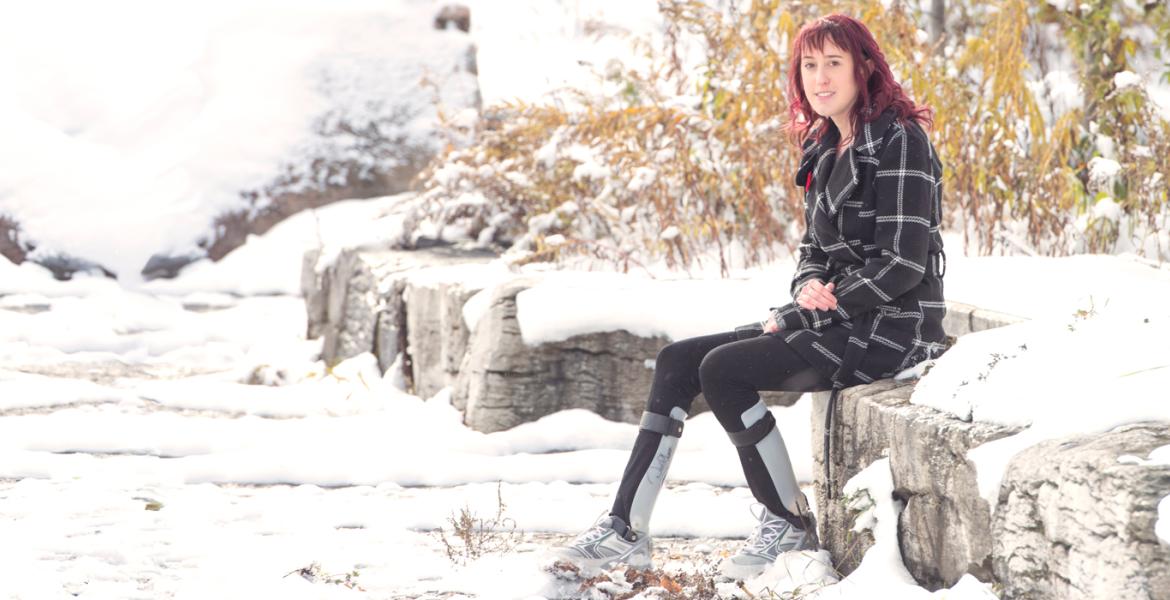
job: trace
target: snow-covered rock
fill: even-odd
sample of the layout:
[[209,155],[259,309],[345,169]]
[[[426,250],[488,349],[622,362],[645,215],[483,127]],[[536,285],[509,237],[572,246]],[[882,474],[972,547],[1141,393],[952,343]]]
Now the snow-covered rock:
[[1170,548],[1160,543],[1155,533],[1159,502],[1170,488],[1170,464],[1139,464],[1118,459],[1125,454],[1143,456],[1170,442],[1170,423],[1151,422],[1121,426],[1108,433],[1068,437],[1039,443],[1018,454],[1010,464],[1000,489],[992,533],[995,544],[992,555],[996,579],[1002,583],[1005,598],[1057,598],[1075,600],[1110,597],[1140,600],[1170,600]]
[[[897,495],[907,504],[899,521],[899,539],[905,565],[917,581],[929,588],[950,587],[968,572],[988,581],[991,575],[990,509],[980,497],[974,467],[966,457],[966,451],[984,442],[1010,435],[1014,430],[989,424],[965,422],[937,410],[911,404],[909,400],[915,382],[880,381],[847,389],[838,396],[831,453],[831,483],[824,485],[823,432],[828,392],[819,392],[813,395],[813,443],[814,474],[818,479],[818,506],[822,507],[822,541],[828,545],[838,570],[849,574],[858,564],[871,542],[851,532],[855,513],[842,491],[845,482],[874,461],[888,456]],[[830,499],[826,493],[830,486],[838,498]]]
[[641,337],[621,330],[574,336],[566,340],[532,345],[524,343],[517,320],[517,295],[533,285],[533,281],[520,279],[495,289],[486,312],[479,320],[454,388],[453,405],[465,407],[465,421],[470,427],[482,431],[500,431],[568,408],[587,408],[607,419],[636,423],[643,412],[653,373],[647,364],[670,340],[659,337]]
[[[456,281],[470,268],[487,263],[494,257],[489,253],[459,251],[443,247],[413,250],[366,250],[355,248],[341,250],[331,262],[321,249],[306,252],[302,266],[302,293],[306,302],[308,338],[324,337],[323,358],[329,365],[366,352],[374,353],[384,372],[396,360],[398,353],[411,353],[407,346],[409,340],[407,300],[414,296],[415,324],[422,327],[437,307],[430,302],[435,298],[417,289],[407,295],[410,278],[431,268],[458,265],[461,270],[446,272]],[[426,365],[429,361],[430,340],[424,340],[417,335],[412,339]],[[427,273],[422,279],[430,283],[443,280]],[[406,375],[418,381],[421,370]],[[428,382],[427,389],[437,389]],[[434,372],[429,365],[423,370]]]
[[[308,338],[324,337],[322,358],[328,365],[368,351],[375,355],[382,370],[396,369],[408,388],[424,399],[452,386],[452,405],[465,412],[465,423],[480,431],[499,431],[566,409],[583,407],[612,420],[637,423],[644,408],[658,351],[676,337],[660,334],[653,319],[637,325],[630,315],[610,315],[606,323],[586,314],[598,294],[609,295],[614,305],[643,303],[661,305],[642,285],[597,289],[560,285],[569,280],[519,275],[484,251],[461,251],[442,246],[418,250],[346,248],[331,258],[319,249],[307,252],[302,267],[302,293],[306,301]],[[789,406],[800,397],[796,393],[766,392],[762,395],[768,404]],[[520,317],[518,295],[541,286],[528,306],[526,323]],[[675,286],[693,282],[668,282],[656,293],[668,298],[680,295]],[[577,315],[569,330],[548,312]],[[701,395],[692,406],[692,414],[709,410]],[[680,315],[695,315],[698,308],[683,306]],[[672,319],[670,312],[659,311],[658,320]]]
[[[1036,444],[1011,458],[993,508],[979,491],[977,467],[967,452],[985,443],[1017,433],[1017,429],[986,423],[965,421],[942,411],[909,403],[915,384],[885,380],[844,390],[839,397],[831,455],[832,481],[824,481],[822,439],[828,392],[813,394],[813,451],[822,541],[832,553],[835,568],[846,575],[856,568],[874,540],[866,531],[853,532],[858,513],[852,498],[842,490],[844,483],[874,461],[888,456],[896,497],[906,503],[898,522],[899,545],[906,568],[922,586],[932,589],[952,586],[967,574],[1002,586],[1008,598],[1170,598],[1170,549],[1155,534],[1159,503],[1170,487],[1170,465],[1156,461],[1118,460],[1127,455],[1145,456],[1170,441],[1170,422],[1152,422],[1122,426],[1105,433],[1068,436]],[[827,497],[830,486],[837,497]]]
[[[215,2],[161,8],[148,2],[133,0],[112,11],[81,3],[13,6],[4,21],[21,24],[0,34],[0,52],[27,59],[0,64],[0,74],[14,92],[0,99],[0,127],[6,138],[0,182],[0,213],[21,226],[20,252],[63,275],[94,265],[127,280],[170,275],[201,256],[217,260],[248,239],[300,210],[347,198],[364,198],[400,192],[450,139],[441,131],[439,115],[478,110],[480,100],[472,37],[457,27],[435,29],[435,18],[445,4],[439,0],[335,1],[306,0],[276,12],[265,1]],[[59,15],[70,14],[71,24],[63,27]]]

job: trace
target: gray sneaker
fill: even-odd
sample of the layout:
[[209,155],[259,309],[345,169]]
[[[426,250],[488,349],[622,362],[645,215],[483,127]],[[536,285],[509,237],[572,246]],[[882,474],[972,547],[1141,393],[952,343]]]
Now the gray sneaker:
[[632,531],[621,518],[607,514],[600,517],[593,526],[580,534],[570,544],[552,549],[552,554],[558,558],[566,560],[586,569],[602,569],[618,563],[624,563],[637,568],[649,568],[651,563],[651,545],[649,536]]
[[[759,524],[739,553],[724,560],[720,568],[721,572],[728,577],[741,580],[758,575],[773,564],[779,555],[786,552],[808,550],[815,551],[819,549],[815,520],[810,514],[806,518],[807,528],[803,530],[793,526],[789,521],[772,513],[761,504],[755,504],[752,511],[759,520]],[[760,512],[754,510],[755,506],[759,506]]]

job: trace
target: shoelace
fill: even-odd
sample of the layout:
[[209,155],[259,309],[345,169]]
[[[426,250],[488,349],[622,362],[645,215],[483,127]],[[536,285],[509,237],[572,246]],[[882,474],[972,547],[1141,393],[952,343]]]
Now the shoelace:
[[602,537],[612,529],[611,527],[602,525],[599,518],[599,522],[594,525],[591,529],[585,531],[577,538],[576,543],[581,544],[588,544]]
[[[746,543],[746,550],[755,552],[765,550],[776,537],[780,535],[790,526],[788,522],[782,518],[770,515],[775,518],[767,519],[769,515],[767,509],[763,505],[754,505],[752,509],[753,514],[761,521],[756,529],[749,537]],[[755,506],[760,506],[761,511],[758,515],[754,509]]]

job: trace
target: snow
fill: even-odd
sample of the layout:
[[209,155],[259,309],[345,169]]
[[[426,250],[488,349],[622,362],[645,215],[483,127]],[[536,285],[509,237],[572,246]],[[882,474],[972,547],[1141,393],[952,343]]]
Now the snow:
[[[445,392],[427,400],[402,393],[393,376],[380,376],[373,355],[360,355],[329,369],[316,360],[321,341],[303,340],[304,309],[300,297],[272,292],[295,286],[274,276],[265,296],[225,285],[270,257],[269,268],[290,278],[302,252],[384,212],[392,212],[406,197],[328,207],[317,211],[321,240],[304,216],[235,251],[239,256],[201,290],[185,276],[159,289],[126,288],[109,279],[81,277],[65,283],[43,278],[38,266],[6,266],[3,281],[29,281],[31,289],[4,295],[0,328],[0,492],[8,518],[0,526],[4,539],[35,539],[31,553],[0,552],[0,558],[28,575],[10,586],[14,598],[42,598],[64,591],[94,595],[168,597],[318,597],[343,588],[294,573],[317,561],[323,573],[361,572],[357,580],[366,590],[412,594],[438,589],[490,597],[555,594],[558,584],[541,567],[550,538],[453,568],[433,532],[464,506],[490,515],[498,490],[523,535],[567,535],[583,529],[612,498],[637,426],[607,421],[585,410],[563,411],[503,432],[484,434],[467,429]],[[652,524],[656,536],[744,539],[753,525],[747,510],[751,500],[734,449],[710,412],[691,417]],[[688,296],[713,304],[731,296],[785,293],[787,273],[775,267],[764,272],[739,274],[738,280],[660,281],[662,301]],[[812,480],[810,402],[806,397],[791,407],[772,407],[802,482]],[[580,287],[614,285],[642,294],[654,289],[654,280],[599,273],[542,273],[547,288],[577,280]],[[495,264],[476,269],[465,265],[418,273],[413,282],[460,280],[489,292],[504,274]],[[807,577],[828,570],[804,564]],[[712,312],[695,303],[691,317]],[[756,311],[745,301],[743,317]],[[256,378],[271,385],[245,384]]]
[[[318,271],[349,246],[380,250],[403,239],[413,193],[300,212],[216,263],[197,261],[173,281],[117,281],[83,274],[61,283],[36,264],[0,265],[0,538],[22,543],[0,545],[8,598],[113,597],[117,598],[533,597],[575,594],[546,571],[543,549],[588,526],[612,499],[637,429],[582,410],[562,411],[498,434],[468,430],[446,390],[429,399],[404,393],[400,376],[382,375],[370,353],[330,367],[318,361],[322,341],[305,339],[300,280],[304,251],[319,250]],[[6,9],[0,24],[0,51],[28,59],[0,64],[12,93],[0,100],[0,125],[6,134],[0,208],[15,215],[44,250],[85,255],[125,273],[137,272],[151,252],[188,249],[218,211],[239,206],[238,190],[265,183],[280,165],[347,148],[313,135],[316,119],[379,118],[378,98],[416,97],[419,71],[379,62],[383,52],[441,77],[466,48],[466,37],[428,28],[437,4],[428,0],[208,3],[164,8],[135,0],[100,7],[59,1]],[[912,400],[968,419],[1027,428],[1020,433],[971,450],[981,494],[992,501],[1010,457],[1039,441],[1144,420],[1170,421],[1161,393],[1170,383],[1170,353],[1152,342],[1170,332],[1170,273],[1131,256],[967,257],[952,249],[946,278],[948,299],[1030,319],[1025,323],[965,336],[923,375]],[[769,307],[789,301],[790,258],[722,278],[702,269],[690,274],[557,271],[534,265],[516,271],[499,262],[432,269],[410,275],[412,286],[457,282],[477,292],[462,310],[473,331],[500,284],[531,276],[535,285],[518,296],[521,338],[532,345],[615,328],[675,340],[761,320]],[[659,34],[654,2],[519,2],[506,12],[471,3],[483,101],[536,100],[569,85],[589,84],[639,36]],[[883,458],[846,485],[876,542],[856,572],[838,582],[825,553],[792,553],[745,586],[756,594],[817,590],[811,598],[995,598],[989,587],[969,576],[932,594],[914,585],[900,560],[889,462]],[[750,500],[734,448],[710,413],[690,417],[652,525],[655,536],[702,540],[695,551],[748,535]],[[524,540],[514,550],[453,565],[435,534],[462,508],[494,515],[498,494]],[[808,397],[789,407],[772,407],[801,482],[813,479]],[[582,182],[603,175],[592,150],[554,137],[537,157],[574,156]],[[1042,82],[1057,107],[1084,102],[1069,72],[1052,71]],[[299,571],[317,562],[323,574],[358,572],[359,591]],[[1170,495],[1159,502],[1154,534],[1170,545]],[[1151,466],[1170,465],[1170,445],[1120,462]],[[434,115],[429,103],[402,130],[431,131]],[[579,209],[567,202],[545,216],[551,245],[559,219]],[[1089,167],[1103,181],[1117,174],[1117,162],[1099,159]],[[469,83],[459,75],[443,99],[459,105]],[[636,170],[629,189],[653,185],[655,172]],[[1105,198],[1093,207],[1098,217],[1112,218],[1117,203]],[[1148,84],[1154,101],[1170,108],[1166,85]],[[947,249],[962,248],[948,233]]]
[[1077,311],[1108,305],[1118,309],[1126,307],[1139,312],[1160,308],[1156,299],[1170,294],[1170,269],[1157,268],[1132,255],[1077,255],[1065,257],[1015,256],[966,257],[961,254],[961,237],[947,235],[945,246],[947,250],[946,293],[947,300],[969,304],[985,309],[1033,319],[1048,317],[1070,317]]
[[628,190],[636,192],[644,189],[655,181],[658,175],[656,171],[648,167],[641,166],[636,168],[632,177],[627,185]]
[[397,243],[404,238],[403,218],[415,194],[406,194],[366,200],[349,200],[331,204],[327,209],[302,211],[280,222],[263,236],[250,236],[246,251],[233,251],[218,262],[202,259],[184,268],[182,277],[173,280],[157,279],[140,285],[141,289],[151,292],[168,294],[217,292],[222,294],[251,295],[273,294],[300,295],[301,260],[294,260],[308,250],[317,249],[322,253],[318,265],[329,264],[344,247],[378,247]]
[[1134,72],[1128,70],[1119,72],[1114,75],[1113,81],[1115,88],[1119,90],[1129,87],[1133,87],[1141,85],[1142,81],[1142,77]]
[[[634,67],[641,65],[632,46],[639,38],[654,44],[660,39],[663,23],[655,2],[630,2],[623,0],[575,0],[571,3],[528,0],[511,2],[509,10],[493,10],[493,0],[476,0],[467,3],[472,13],[472,34],[476,41],[480,76],[480,90],[485,105],[518,100],[529,102],[548,98],[570,88],[591,90],[597,88],[610,65],[625,62]],[[557,98],[561,102],[570,102],[567,96]]]
[[1146,459],[1131,455],[1123,455],[1118,458],[1118,462],[1122,464],[1133,464],[1147,466],[1170,465],[1170,445],[1155,448]]
[[[330,369],[316,361],[321,342],[303,339],[304,307],[295,291],[303,251],[378,238],[412,196],[334,205],[293,219],[236,251],[233,258],[165,284],[132,289],[102,277],[56,282],[34,265],[1,265],[4,296],[0,301],[0,491],[19,516],[0,526],[0,535],[28,536],[46,521],[27,512],[46,494],[94,499],[47,513],[65,521],[46,530],[38,555],[13,560],[55,587],[118,590],[148,567],[148,551],[125,550],[112,563],[102,549],[71,542],[113,515],[130,515],[103,530],[167,557],[168,574],[152,584],[155,595],[235,594],[206,582],[244,580],[231,589],[315,595],[328,585],[283,575],[319,560],[328,574],[358,568],[366,588],[408,593],[437,588],[486,596],[557,589],[537,566],[549,541],[530,542],[529,550],[472,561],[454,571],[431,532],[463,505],[490,512],[497,487],[524,535],[570,534],[585,528],[612,497],[637,428],[578,410],[560,412],[500,433],[485,434],[467,430],[445,392],[427,400],[405,394],[395,376],[380,376],[373,356],[365,353]],[[1168,417],[1152,392],[1165,386],[1170,356],[1151,342],[1170,324],[1170,311],[1157,302],[1170,291],[1170,274],[1127,257],[955,257],[949,259],[948,297],[1032,318],[1021,324],[965,336],[920,381],[914,400],[978,420],[1027,425],[1025,433],[972,450],[982,489],[990,497],[1011,454],[1047,436],[1103,429],[1132,420]],[[456,281],[480,291],[463,309],[473,327],[497,286],[518,276],[535,277],[536,285],[518,296],[521,333],[528,344],[613,328],[680,339],[758,319],[768,305],[784,301],[793,265],[785,260],[756,270],[693,279],[531,269],[517,273],[497,263],[436,268],[413,274],[412,285]],[[710,413],[692,416],[654,516],[655,536],[744,538],[752,526],[746,507],[751,502],[735,452]],[[852,589],[895,589],[905,597],[930,597],[899,575],[896,543],[887,542],[898,508],[889,497],[888,467],[877,466],[849,486],[850,493],[869,489],[871,525],[881,542],[866,558],[872,565],[835,585],[820,556],[788,556],[753,587],[816,584],[825,597],[849,597]],[[810,402],[806,397],[790,408],[772,407],[802,482],[812,480]],[[966,579],[945,593],[948,598],[990,598],[985,585]],[[487,572],[508,574],[509,593],[482,583]],[[133,497],[157,498],[163,510],[143,511]],[[1109,414],[1091,410],[1100,397],[1114,398]],[[45,589],[31,579],[20,582],[33,598]],[[1107,354],[1095,351],[1117,339],[1129,340]],[[195,505],[214,507],[205,516],[192,516]],[[224,520],[221,527],[200,527],[208,518]],[[402,573],[395,560],[408,560],[413,572]],[[1164,460],[1168,450],[1159,448],[1147,460]]]
[[639,336],[662,336],[675,340],[731,329],[738,325],[765,319],[768,306],[778,306],[790,301],[788,294],[789,279],[776,271],[763,269],[715,287],[707,280],[663,280],[613,273],[554,272],[546,274],[538,284],[519,293],[516,298],[518,310],[517,318],[523,341],[531,345],[564,340],[573,336],[598,331],[624,330]]
[[1170,84],[1160,84],[1152,83],[1147,86],[1147,91],[1154,104],[1161,109],[1161,113],[1164,118],[1170,120]]
[[1112,197],[1103,197],[1094,204],[1092,211],[1093,218],[1110,220],[1116,222],[1122,218],[1123,214],[1123,209]]
[[1098,157],[1093,157],[1089,162],[1089,173],[1090,181],[1100,189],[1104,186],[1112,182],[1121,171],[1122,167],[1117,161],[1108,158]]
[[770,568],[758,577],[748,581],[745,586],[751,594],[798,594],[802,598],[821,600],[841,598],[945,598],[953,600],[970,600],[996,598],[989,584],[985,584],[968,575],[963,577],[952,587],[931,593],[917,586],[902,562],[897,533],[898,516],[903,508],[902,503],[893,498],[893,486],[888,457],[874,462],[849,480],[843,490],[845,495],[859,511],[853,531],[872,530],[874,544],[865,554],[860,565],[840,582],[827,551],[786,553]]
[[[432,533],[464,505],[489,514],[498,488],[523,535],[568,535],[584,529],[611,499],[637,428],[579,410],[559,412],[501,433],[483,434],[466,429],[445,392],[428,400],[405,394],[394,375],[382,376],[368,353],[328,369],[316,360],[321,342],[304,340],[304,303],[297,295],[302,252],[316,247],[331,255],[348,242],[376,246],[413,196],[340,204],[295,217],[233,253],[233,259],[191,271],[178,279],[135,288],[88,275],[59,283],[34,264],[0,266],[0,494],[15,517],[0,525],[0,536],[42,540],[33,555],[1,556],[31,575],[18,583],[18,598],[45,597],[48,587],[125,596],[157,554],[167,570],[150,584],[151,597],[250,594],[316,597],[337,586],[286,574],[319,560],[326,574],[359,569],[364,588],[408,594],[440,589],[484,596],[546,595],[559,588],[539,566],[552,537],[527,542],[526,550],[484,558],[454,569]],[[948,266],[948,298],[1027,317],[1027,322],[965,336],[920,380],[913,400],[968,418],[1028,427],[1023,433],[972,449],[982,495],[994,499],[1003,468],[1017,451],[1052,436],[1103,430],[1132,420],[1170,419],[1157,391],[1166,387],[1170,355],[1151,341],[1168,332],[1170,311],[1158,301],[1170,292],[1170,273],[1128,257],[966,257],[954,251]],[[529,344],[615,328],[674,339],[715,331],[760,318],[767,306],[784,301],[793,265],[782,261],[724,279],[711,274],[695,279],[533,269],[515,272],[499,263],[436,268],[411,275],[415,285],[454,281],[480,291],[463,309],[472,328],[500,283],[533,276],[537,285],[518,295],[520,332]],[[691,417],[653,520],[654,535],[705,539],[745,537],[752,526],[746,507],[751,502],[734,450],[709,412]],[[825,586],[818,597],[850,597],[857,590],[897,590],[899,597],[931,597],[901,576],[896,544],[887,540],[898,509],[889,496],[888,467],[877,466],[851,484],[850,493],[869,490],[869,524],[881,542],[865,558],[871,565],[836,584],[821,555],[789,556],[748,588],[792,589]],[[802,482],[812,480],[809,399],[773,410]],[[935,597],[988,598],[987,586],[968,577]],[[124,542],[117,556],[88,541],[96,528]],[[32,513],[48,497],[88,499]],[[1164,500],[1155,532],[1165,538],[1168,508]],[[143,511],[139,497],[160,500],[162,511]],[[1165,461],[1170,450],[1161,447],[1143,461]],[[1102,397],[1112,398],[1110,412],[1096,410]],[[506,590],[483,583],[486,579],[508,581]]]
[[319,157],[346,162],[362,172],[396,166],[401,156],[379,156],[360,150],[361,140],[338,127],[343,121],[359,129],[372,122],[389,138],[402,134],[409,144],[432,148],[437,115],[431,92],[419,83],[424,75],[437,84],[441,102],[455,109],[473,104],[475,77],[454,67],[462,64],[470,41],[464,33],[434,31],[429,24],[441,3],[429,1],[315,0],[188,3],[164,6],[144,0],[120,0],[104,5],[68,0],[5,5],[0,23],[0,54],[23,58],[0,63],[0,74],[10,92],[0,99],[0,126],[7,140],[0,152],[0,212],[17,218],[26,239],[37,241],[37,257],[62,252],[101,263],[131,281],[154,253],[197,253],[196,239],[210,235],[214,216],[249,208],[240,193],[273,184],[285,172],[302,177],[301,188],[322,184],[311,163]]

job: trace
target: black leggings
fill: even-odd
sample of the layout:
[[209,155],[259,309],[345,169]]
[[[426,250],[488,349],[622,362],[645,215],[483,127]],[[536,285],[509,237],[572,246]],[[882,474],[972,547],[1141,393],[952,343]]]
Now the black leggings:
[[[788,345],[780,335],[768,334],[739,341],[734,331],[685,339],[665,346],[658,354],[647,410],[662,415],[669,415],[673,407],[680,407],[689,414],[694,397],[701,391],[721,425],[728,432],[743,431],[742,413],[759,402],[759,391],[784,391],[801,392],[830,389],[831,383]],[[629,514],[634,495],[651,462],[663,434],[640,429],[622,478],[611,513],[629,522]],[[746,479],[755,498],[777,515],[792,516],[783,506],[755,446],[738,447]]]

